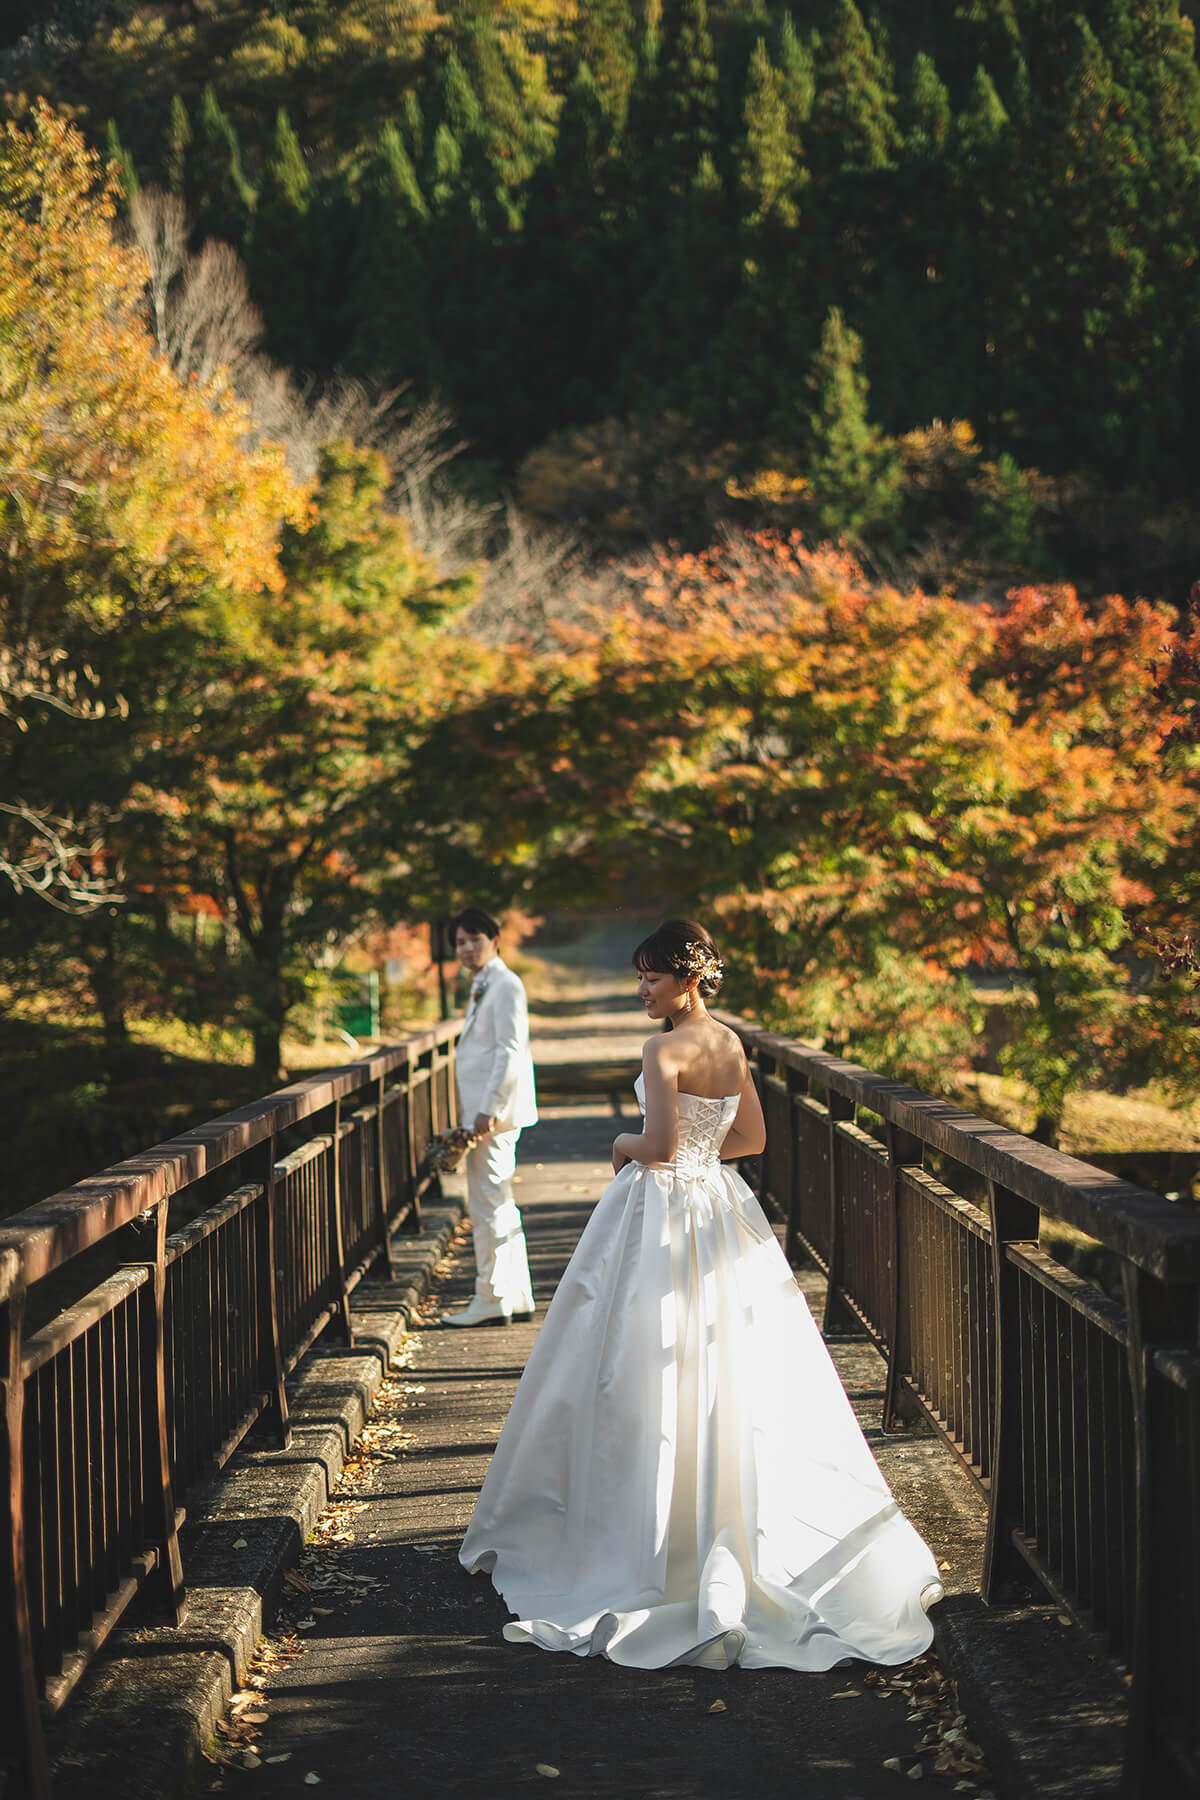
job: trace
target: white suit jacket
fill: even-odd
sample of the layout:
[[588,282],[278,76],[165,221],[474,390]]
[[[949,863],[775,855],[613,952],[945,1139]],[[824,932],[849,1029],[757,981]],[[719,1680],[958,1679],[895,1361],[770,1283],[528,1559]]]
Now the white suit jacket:
[[496,1131],[517,1130],[536,1123],[537,1115],[533,1062],[530,1050],[526,994],[520,978],[498,956],[489,962],[487,985],[477,1004],[468,1008],[467,1019],[457,1047],[455,1068],[462,1122],[469,1127],[478,1113],[494,1116]]

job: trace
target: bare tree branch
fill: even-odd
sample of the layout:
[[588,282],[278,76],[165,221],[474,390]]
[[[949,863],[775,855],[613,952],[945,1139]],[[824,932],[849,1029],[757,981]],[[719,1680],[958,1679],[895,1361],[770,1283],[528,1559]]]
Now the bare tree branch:
[[76,821],[37,811],[22,803],[0,802],[0,813],[15,822],[0,843],[0,874],[16,892],[33,893],[60,912],[83,914],[121,899],[120,891],[106,874],[95,874],[95,863],[104,845],[100,833],[81,842],[80,833],[86,829]]
[[229,245],[209,240],[197,256],[188,259],[170,295],[167,314],[167,354],[182,377],[194,377],[202,388],[209,385],[223,368],[236,390],[255,357],[263,336],[263,318],[250,297],[245,271],[237,253]]
[[169,302],[171,291],[187,262],[188,227],[185,203],[179,195],[157,188],[139,188],[129,198],[129,230],[134,242],[146,257],[150,272],[148,290],[153,312],[155,338],[160,354],[170,355]]

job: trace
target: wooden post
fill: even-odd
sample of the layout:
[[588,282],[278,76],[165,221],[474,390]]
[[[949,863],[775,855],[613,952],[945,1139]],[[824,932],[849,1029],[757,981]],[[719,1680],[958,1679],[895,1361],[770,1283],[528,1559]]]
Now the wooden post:
[[1012,1242],[1037,1242],[1040,1216],[1037,1206],[988,1179],[994,1300],[995,1374],[989,1510],[981,1591],[985,1601],[996,1604],[1006,1583],[1027,1573],[1025,1564],[1011,1542],[1011,1530],[1019,1518],[1022,1470],[1020,1394],[1020,1299],[1018,1273],[1005,1252]]
[[785,1063],[784,1069],[788,1092],[788,1118],[789,1146],[785,1252],[790,1266],[797,1267],[808,1257],[801,1243],[799,1227],[800,1201],[800,1185],[802,1161],[798,1139],[797,1123],[801,1109],[796,1103],[797,1099],[807,1095],[809,1087],[808,1076]]
[[826,1096],[828,1119],[829,1172],[829,1234],[830,1250],[828,1279],[822,1329],[825,1336],[844,1334],[861,1335],[863,1326],[846,1302],[842,1293],[844,1262],[844,1238],[838,1181],[837,1122],[854,1118],[855,1103],[827,1087]]
[[330,1253],[337,1302],[331,1322],[331,1330],[348,1345],[353,1345],[354,1340],[349,1297],[346,1281],[347,1272],[341,1189],[342,1139],[341,1129],[342,1103],[339,1097],[334,1103],[332,1125],[331,1164]]
[[155,1252],[153,1260],[131,1259],[135,1266],[151,1267],[150,1307],[140,1304],[139,1379],[142,1418],[143,1482],[146,1539],[157,1548],[158,1560],[153,1583],[172,1623],[181,1625],[187,1613],[173,1488],[166,1397],[165,1343],[166,1247],[168,1200],[163,1198],[155,1205]]
[[923,1164],[923,1145],[920,1139],[885,1121],[885,1143],[887,1152],[890,1190],[888,1252],[891,1268],[891,1307],[888,1329],[887,1372],[882,1417],[882,1430],[893,1431],[902,1418],[910,1419],[918,1415],[919,1410],[902,1387],[901,1378],[908,1368],[911,1333],[903,1305],[902,1282],[902,1254],[901,1193],[904,1168]]
[[0,1391],[5,1412],[0,1469],[0,1526],[4,1539],[3,1559],[0,1565],[0,1693],[5,1717],[12,1722],[11,1733],[5,1733],[18,1768],[18,1792],[26,1793],[30,1800],[50,1800],[50,1778],[41,1721],[25,1563],[23,1472],[24,1386],[22,1363],[25,1287],[16,1251],[0,1254],[0,1291],[8,1294],[0,1313],[4,1323],[5,1353]]
[[277,1152],[276,1129],[273,1125],[258,1157],[262,1171],[262,1192],[256,1204],[255,1223],[258,1282],[257,1296],[260,1356],[260,1385],[269,1396],[263,1416],[263,1422],[279,1450],[290,1447],[291,1436],[279,1326],[277,1290],[276,1182],[275,1171]]
[[[405,1099],[406,1113],[406,1163],[408,1190],[410,1205],[406,1216],[405,1229],[420,1232],[420,1205],[418,1188],[419,1168],[415,1140],[414,1083],[414,1063],[410,1053],[407,1064]],[[430,1069],[429,1076],[431,1125],[434,1114],[434,1091],[436,1064],[436,1044],[430,1051]]]
[[390,1249],[389,1184],[386,1163],[384,1116],[385,1077],[381,1074],[376,1084],[376,1153],[377,1179],[376,1183],[378,1208],[377,1219],[377,1239],[378,1253],[383,1258],[385,1278],[390,1281],[396,1279]]
[[1194,1637],[1195,1620],[1180,1620],[1179,1594],[1171,1578],[1180,1553],[1176,1534],[1195,1532],[1195,1519],[1179,1517],[1179,1495],[1170,1492],[1164,1434],[1171,1428],[1163,1416],[1152,1359],[1160,1349],[1195,1349],[1197,1291],[1191,1284],[1167,1285],[1127,1262],[1121,1265],[1128,1329],[1127,1366],[1131,1391],[1134,1440],[1134,1612],[1130,1642],[1131,1688],[1123,1792],[1150,1800],[1177,1789],[1181,1765],[1170,1755],[1171,1728],[1178,1729],[1168,1671],[1184,1636]]

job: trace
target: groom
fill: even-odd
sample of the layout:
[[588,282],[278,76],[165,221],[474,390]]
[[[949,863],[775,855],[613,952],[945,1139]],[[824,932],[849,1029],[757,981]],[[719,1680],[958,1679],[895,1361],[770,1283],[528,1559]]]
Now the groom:
[[522,1128],[537,1121],[533,1066],[530,1052],[526,997],[522,981],[499,957],[500,925],[484,910],[468,906],[450,924],[457,958],[473,977],[467,1013],[455,1058],[461,1120],[479,1139],[466,1158],[468,1206],[473,1232],[477,1275],[475,1296],[463,1310],[443,1314],[443,1323],[456,1327],[507,1322],[513,1317],[532,1315],[534,1303],[521,1218],[512,1193],[516,1146]]

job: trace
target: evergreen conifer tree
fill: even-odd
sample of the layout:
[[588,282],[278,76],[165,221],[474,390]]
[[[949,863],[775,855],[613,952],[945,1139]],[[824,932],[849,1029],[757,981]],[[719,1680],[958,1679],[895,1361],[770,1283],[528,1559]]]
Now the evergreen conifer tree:
[[784,12],[779,24],[777,62],[789,123],[794,132],[806,126],[812,112],[816,88],[816,64],[812,43],[801,38],[791,12]]
[[427,271],[420,234],[429,214],[400,130],[390,122],[383,127],[363,171],[357,196],[356,235],[350,264],[344,325],[349,365],[363,375],[412,382],[419,391],[430,386],[431,347],[428,334]]
[[231,121],[222,108],[211,82],[202,93],[194,139],[187,158],[187,191],[197,234],[242,247],[246,240],[254,207],[254,194],[244,175],[238,137]]
[[881,57],[854,0],[835,0],[831,23],[821,39],[817,59],[817,86],[812,118],[811,158],[822,169],[874,170],[889,166],[897,146],[898,136],[895,120],[896,102],[889,62]]
[[404,94],[401,107],[401,128],[407,153],[414,169],[420,166],[424,159],[425,147],[425,126],[419,98],[415,90],[410,88]]
[[868,407],[868,381],[861,368],[862,342],[835,306],[825,318],[820,344],[808,376],[809,403],[806,434],[807,448],[804,471],[809,484],[815,516],[822,532],[854,538],[893,519],[898,505],[900,474],[899,453],[871,422]]
[[463,165],[463,156],[458,137],[443,119],[437,125],[433,135],[426,187],[429,194],[431,210],[439,214],[445,214],[461,192]]
[[176,92],[171,100],[164,146],[164,167],[167,186],[175,193],[181,194],[185,191],[188,153],[193,137],[192,127],[186,106],[181,96]]
[[764,39],[759,38],[751,58],[744,109],[745,135],[738,157],[738,182],[743,223],[753,230],[770,222],[787,228],[797,224],[798,200],[804,172],[794,156],[782,76],[771,64]]
[[657,189],[680,197],[690,191],[702,156],[713,156],[718,144],[719,103],[717,63],[708,21],[706,0],[672,0],[669,9],[664,9],[656,137]]
[[942,80],[932,59],[927,53],[919,52],[913,61],[902,110],[902,130],[906,154],[930,161],[941,157],[946,149],[952,122],[952,110],[949,92]]
[[956,121],[956,160],[972,166],[991,156],[1001,142],[1009,123],[1008,116],[992,78],[987,69],[980,65],[975,70],[965,104]]
[[318,338],[322,317],[319,276],[324,240],[312,178],[301,144],[284,107],[277,111],[271,146],[259,191],[247,262],[255,295],[271,296],[268,334],[271,351],[282,363],[310,370],[322,363]]
[[629,109],[630,97],[636,71],[635,23],[630,0],[581,0],[576,35],[580,60],[587,65],[596,91],[617,135],[623,132]]
[[126,207],[139,185],[132,157],[121,141],[115,121],[109,119],[106,125],[104,139],[104,159],[109,168],[117,169],[122,203]]

